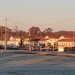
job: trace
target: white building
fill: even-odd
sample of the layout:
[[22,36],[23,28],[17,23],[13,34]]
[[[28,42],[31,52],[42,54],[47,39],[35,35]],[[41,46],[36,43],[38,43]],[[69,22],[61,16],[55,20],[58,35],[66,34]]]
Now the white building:
[[16,41],[20,42],[21,36],[11,36],[9,40],[12,41]]
[[7,41],[7,45],[12,45],[19,46],[20,40],[21,40],[21,36],[11,36],[9,39],[9,41]]
[[46,36],[45,39],[46,39],[45,44],[46,44],[50,43],[52,47],[53,45],[54,47],[54,44],[58,42],[58,38],[57,38],[54,36]]
[[75,39],[63,39],[58,41],[58,46],[67,47],[74,47],[75,45]]
[[66,39],[75,39],[71,36],[65,36],[61,35],[63,36],[59,37],[59,40]]

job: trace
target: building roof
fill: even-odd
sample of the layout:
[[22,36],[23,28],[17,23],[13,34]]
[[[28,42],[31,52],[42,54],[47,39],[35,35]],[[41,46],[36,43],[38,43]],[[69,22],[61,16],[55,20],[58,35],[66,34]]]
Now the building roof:
[[58,42],[75,42],[75,39],[61,39],[63,40],[59,40]]
[[44,37],[40,36],[33,36],[35,37],[30,37],[31,39],[31,41],[38,41],[42,39]]
[[50,32],[45,35],[48,36],[50,38],[57,38],[55,34],[52,32]]
[[73,39],[75,38],[75,36],[65,36],[67,35],[63,36],[68,39],[68,38]]
[[11,36],[14,38],[21,38],[21,36]]
[[16,38],[22,38],[20,37],[26,38],[30,38],[27,36],[21,36],[15,35],[11,37]]

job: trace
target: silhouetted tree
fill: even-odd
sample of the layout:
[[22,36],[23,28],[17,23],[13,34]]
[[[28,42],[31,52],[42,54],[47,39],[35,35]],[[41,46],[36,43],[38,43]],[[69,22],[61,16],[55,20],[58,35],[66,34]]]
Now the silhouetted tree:
[[20,49],[24,49],[25,48],[24,41],[23,37],[21,35],[20,44],[19,42],[19,47]]
[[53,30],[53,29],[49,27],[50,28],[45,29],[44,32],[47,33],[54,31]]
[[49,28],[45,29],[42,33],[44,37],[47,33],[50,33],[54,30],[52,28]]
[[39,27],[32,27],[30,28],[29,29],[29,35],[32,36],[40,35],[41,32]]
[[23,38],[21,36],[20,42],[20,46],[24,45],[23,44]]

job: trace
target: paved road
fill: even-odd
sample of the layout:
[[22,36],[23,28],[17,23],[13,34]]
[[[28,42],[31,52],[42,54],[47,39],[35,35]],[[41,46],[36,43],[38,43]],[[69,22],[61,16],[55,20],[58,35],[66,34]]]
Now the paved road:
[[17,53],[13,52],[2,52],[4,53],[0,53],[0,75],[75,75],[75,57],[61,56],[54,56],[46,55],[32,54],[27,54],[21,53],[15,52]]

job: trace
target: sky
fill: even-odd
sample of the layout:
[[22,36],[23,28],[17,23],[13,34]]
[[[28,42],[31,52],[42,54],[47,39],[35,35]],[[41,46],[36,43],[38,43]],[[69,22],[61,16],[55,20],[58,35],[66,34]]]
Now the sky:
[[8,24],[7,22],[8,27],[12,29],[16,26],[19,26],[17,27],[21,30],[23,30],[27,31],[30,27],[35,26],[40,28],[41,30],[42,31],[47,28],[49,27],[53,29],[53,31],[61,31],[59,30],[74,31],[75,29],[75,0],[0,0],[0,25],[5,25],[4,20],[6,18],[8,18]]

